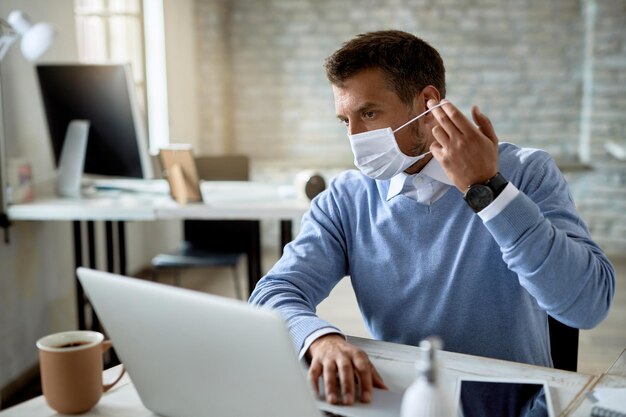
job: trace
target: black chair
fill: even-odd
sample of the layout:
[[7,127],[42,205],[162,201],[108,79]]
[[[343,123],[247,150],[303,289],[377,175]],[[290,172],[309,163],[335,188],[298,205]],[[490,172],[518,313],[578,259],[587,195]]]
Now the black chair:
[[577,371],[578,350],[579,338],[579,329],[570,327],[562,323],[548,315],[549,332],[551,348],[551,355],[553,362],[554,368],[573,372]]
[[[181,247],[172,252],[157,255],[152,259],[153,275],[154,280],[158,280],[158,273],[163,270],[169,270],[174,271],[175,285],[180,286],[180,270],[186,268],[230,267],[232,271],[236,294],[239,299],[243,299],[243,294],[239,282],[237,267],[243,256],[254,256],[258,243],[258,221],[186,220],[184,224],[184,242]],[[195,158],[196,168],[200,179],[226,181],[230,180],[243,181],[249,180],[249,159],[245,156],[201,156]]]

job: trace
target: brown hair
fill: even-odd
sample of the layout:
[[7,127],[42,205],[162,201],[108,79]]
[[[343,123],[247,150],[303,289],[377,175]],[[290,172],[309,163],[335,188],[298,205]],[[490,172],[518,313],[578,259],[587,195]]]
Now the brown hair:
[[380,68],[384,73],[391,87],[405,104],[411,105],[416,95],[424,88],[429,85],[436,87],[441,94],[441,98],[445,98],[445,69],[442,58],[434,48],[421,39],[409,33],[395,30],[387,30],[360,34],[355,38],[343,44],[341,48],[327,58],[324,65],[327,77],[331,83],[339,86],[347,79],[353,76],[360,71],[371,68]]

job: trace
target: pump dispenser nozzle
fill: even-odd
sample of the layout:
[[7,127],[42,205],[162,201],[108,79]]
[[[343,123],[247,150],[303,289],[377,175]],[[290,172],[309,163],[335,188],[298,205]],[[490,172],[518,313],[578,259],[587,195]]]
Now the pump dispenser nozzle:
[[415,381],[406,391],[403,398],[401,413],[401,417],[452,417],[452,410],[450,400],[438,380],[438,368],[436,360],[436,351],[441,349],[442,343],[438,337],[431,336],[424,340],[420,343],[421,357],[415,364],[418,371],[418,375]]
[[430,384],[435,384],[437,376],[436,373],[436,358],[435,351],[441,349],[442,343],[438,337],[431,336],[420,343],[420,347],[422,350],[422,360],[416,363],[416,367],[421,374],[425,377]]

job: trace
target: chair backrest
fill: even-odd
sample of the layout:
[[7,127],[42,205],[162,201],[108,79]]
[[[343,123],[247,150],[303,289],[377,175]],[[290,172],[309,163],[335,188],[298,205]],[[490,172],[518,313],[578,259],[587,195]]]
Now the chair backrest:
[[548,315],[549,332],[551,348],[551,355],[554,367],[558,369],[576,372],[577,370],[579,335],[579,329],[570,327],[562,323]]
[[199,156],[195,157],[196,168],[200,179],[203,180],[226,181],[249,181],[249,160],[247,156],[243,155],[225,155],[223,156]]
[[[194,247],[219,251],[234,252],[243,252],[250,253],[255,243],[251,241],[258,233],[258,222],[254,221],[234,220],[185,220],[184,225],[184,237],[186,242]],[[230,181],[249,181],[249,158],[244,155],[225,155],[223,156],[196,156],[195,161],[198,175],[201,180]]]

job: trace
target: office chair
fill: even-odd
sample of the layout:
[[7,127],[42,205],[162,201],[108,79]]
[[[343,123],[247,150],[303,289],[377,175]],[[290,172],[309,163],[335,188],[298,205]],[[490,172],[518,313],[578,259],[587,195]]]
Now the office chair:
[[[237,270],[238,263],[244,255],[252,256],[258,242],[253,241],[258,238],[258,230],[259,226],[257,221],[229,220],[185,220],[183,226],[184,241],[181,247],[170,253],[159,254],[152,259],[153,275],[153,280],[157,280],[159,271],[171,269],[174,273],[175,285],[180,286],[180,270],[186,268],[231,267],[237,298],[244,299],[239,282]],[[249,161],[247,156],[235,156],[200,156],[195,158],[196,168],[200,179],[204,180],[227,181],[249,181]]]
[[577,367],[579,336],[579,329],[570,327],[558,321],[552,317],[548,315],[549,332],[551,348],[551,355],[553,362],[554,368],[568,371],[577,372]]

